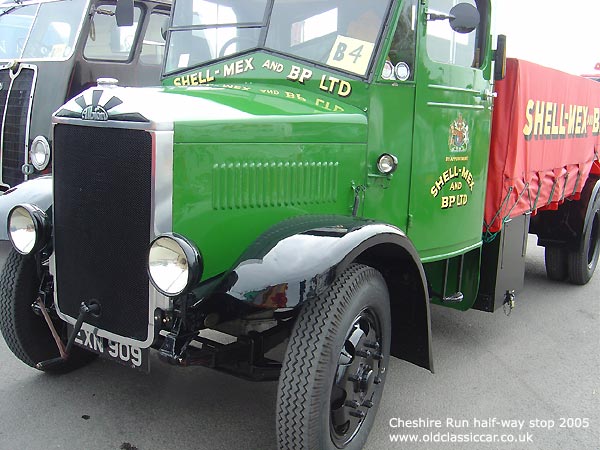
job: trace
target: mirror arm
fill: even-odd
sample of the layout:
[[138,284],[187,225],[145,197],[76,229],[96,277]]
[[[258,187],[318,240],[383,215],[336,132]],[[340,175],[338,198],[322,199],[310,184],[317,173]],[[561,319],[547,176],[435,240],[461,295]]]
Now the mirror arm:
[[426,14],[427,14],[427,21],[433,21],[446,20],[455,19],[455,17],[451,15],[443,14],[432,13],[428,11]]

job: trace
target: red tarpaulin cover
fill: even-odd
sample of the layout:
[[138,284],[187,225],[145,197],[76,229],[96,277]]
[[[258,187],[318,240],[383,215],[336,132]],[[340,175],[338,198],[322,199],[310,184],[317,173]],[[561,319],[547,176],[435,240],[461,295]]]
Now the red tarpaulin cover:
[[600,174],[600,165],[597,160],[600,149],[600,83],[537,65],[523,60],[508,59],[506,78],[495,85],[498,96],[494,106],[488,180],[487,187],[484,232],[496,232],[500,230],[504,221],[528,212],[546,209],[556,209],[560,203],[569,198],[578,198],[590,173]]

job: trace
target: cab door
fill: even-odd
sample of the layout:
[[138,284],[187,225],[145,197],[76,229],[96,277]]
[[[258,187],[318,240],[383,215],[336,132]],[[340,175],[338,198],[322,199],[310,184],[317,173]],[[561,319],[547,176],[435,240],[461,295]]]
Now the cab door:
[[[491,124],[492,94],[490,82],[491,55],[489,37],[489,0],[428,0],[426,8],[420,8],[419,19],[420,35],[415,108],[415,118],[409,206],[409,221],[408,234],[419,252],[423,262],[433,262],[465,253],[481,245],[482,225]],[[472,4],[480,13],[479,25],[474,31],[465,34],[454,32],[448,19],[441,19],[459,2]]]

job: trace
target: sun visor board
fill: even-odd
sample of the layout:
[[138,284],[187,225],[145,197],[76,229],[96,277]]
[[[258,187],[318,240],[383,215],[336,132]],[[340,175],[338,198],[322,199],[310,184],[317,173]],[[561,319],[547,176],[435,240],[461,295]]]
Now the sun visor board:
[[328,65],[360,75],[365,75],[372,55],[374,50],[374,44],[370,42],[357,39],[345,36],[339,35],[336,40],[327,61]]

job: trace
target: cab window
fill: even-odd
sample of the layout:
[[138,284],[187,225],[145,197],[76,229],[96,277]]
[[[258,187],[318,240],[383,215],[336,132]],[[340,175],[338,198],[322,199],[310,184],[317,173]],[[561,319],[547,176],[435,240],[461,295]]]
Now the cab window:
[[134,22],[132,26],[126,26],[118,27],[116,22],[115,11],[115,5],[101,5],[96,10],[90,25],[90,30],[86,42],[84,50],[84,58],[92,60],[127,61],[130,60],[132,52],[135,46],[135,40],[137,31],[140,24],[141,9],[135,6],[134,13]]
[[[416,45],[417,12],[418,0],[408,0],[403,3],[403,7],[397,25],[387,59],[391,63],[393,67],[398,67],[398,63],[406,66],[406,77],[400,78],[404,81],[410,81],[414,80],[414,73]],[[398,79],[396,75],[392,73],[388,78],[394,80]]]
[[487,13],[487,1],[481,0],[429,0],[428,13],[443,14],[448,14],[452,7],[459,3],[468,3],[478,8],[481,18],[480,24],[477,30],[471,33],[465,34],[454,32],[451,27],[448,20],[428,21],[426,45],[429,58],[434,61],[468,67],[479,67],[483,64],[482,57],[485,53],[485,28]]
[[140,63],[147,65],[161,65],[162,63],[165,50],[165,41],[166,31],[168,28],[169,15],[164,13],[152,12],[149,19],[147,28],[144,35],[140,57]]

